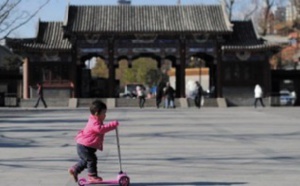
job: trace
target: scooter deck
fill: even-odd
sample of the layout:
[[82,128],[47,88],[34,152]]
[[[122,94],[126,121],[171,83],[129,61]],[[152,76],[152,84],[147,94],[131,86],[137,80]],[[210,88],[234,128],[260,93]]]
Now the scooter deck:
[[116,180],[104,180],[100,182],[88,182],[88,181],[84,183],[85,186],[94,185],[119,185],[119,182]]
[[98,182],[90,182],[84,178],[80,178],[78,182],[78,185],[81,186],[98,185],[120,185],[129,186],[130,182],[130,178],[125,174],[123,173],[118,175],[117,179],[113,180],[105,180]]
[[78,183],[79,183],[80,186],[83,185],[81,186],[96,185],[119,185],[119,181],[117,180],[105,180],[98,182],[90,182],[83,178],[81,178]]

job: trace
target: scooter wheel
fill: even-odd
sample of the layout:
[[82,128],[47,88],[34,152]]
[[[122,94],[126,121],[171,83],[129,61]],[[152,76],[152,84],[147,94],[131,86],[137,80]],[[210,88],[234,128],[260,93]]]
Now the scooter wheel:
[[126,176],[122,176],[119,180],[119,185],[122,186],[129,186],[130,185],[130,181],[129,177]]
[[85,186],[86,182],[86,179],[85,178],[81,178],[78,182],[78,185],[81,186]]

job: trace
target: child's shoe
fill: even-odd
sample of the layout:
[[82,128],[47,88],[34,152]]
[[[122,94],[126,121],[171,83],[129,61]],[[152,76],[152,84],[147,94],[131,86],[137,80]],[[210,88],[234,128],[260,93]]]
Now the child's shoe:
[[88,180],[90,183],[94,183],[101,182],[103,179],[102,178],[97,176],[98,175],[94,175],[92,176],[88,176]]
[[70,167],[68,171],[69,173],[73,178],[76,183],[77,183],[78,179],[78,175],[74,167],[71,167],[71,169]]

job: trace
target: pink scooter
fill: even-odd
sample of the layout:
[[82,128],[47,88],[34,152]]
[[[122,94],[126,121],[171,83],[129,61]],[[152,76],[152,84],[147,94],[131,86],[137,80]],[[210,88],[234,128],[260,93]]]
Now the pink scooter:
[[121,155],[120,148],[119,137],[118,128],[116,128],[116,136],[117,140],[118,154],[119,159],[120,171],[116,179],[117,180],[104,180],[100,182],[92,182],[92,183],[88,181],[84,178],[79,179],[78,184],[80,186],[85,186],[97,184],[97,185],[101,184],[100,185],[104,184],[107,185],[114,185],[125,186],[129,186],[130,184],[130,179],[125,172],[122,171]]

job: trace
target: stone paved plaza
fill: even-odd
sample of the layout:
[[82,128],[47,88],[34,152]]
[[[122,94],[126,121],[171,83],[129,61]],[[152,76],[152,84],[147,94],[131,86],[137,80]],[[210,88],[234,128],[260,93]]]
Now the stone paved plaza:
[[[132,108],[117,108],[108,110],[107,120],[119,119],[120,123],[120,137],[123,166],[124,171],[130,175],[132,186],[214,186],[218,185],[233,186],[241,185],[272,186],[300,185],[300,108],[294,107],[266,108],[236,107],[234,108],[203,108],[199,110],[195,108],[183,109],[162,109],[148,108],[144,109]],[[1,185],[10,186],[69,186],[76,185],[67,173],[67,169],[76,162],[77,158],[75,147],[74,137],[79,129],[85,125],[89,114],[88,109],[61,109],[57,108],[37,109],[0,108],[0,150],[0,173]],[[119,171],[115,131],[107,134],[103,152],[98,152],[98,166],[101,176],[106,179],[114,179]],[[85,176],[86,172],[80,175]]]

